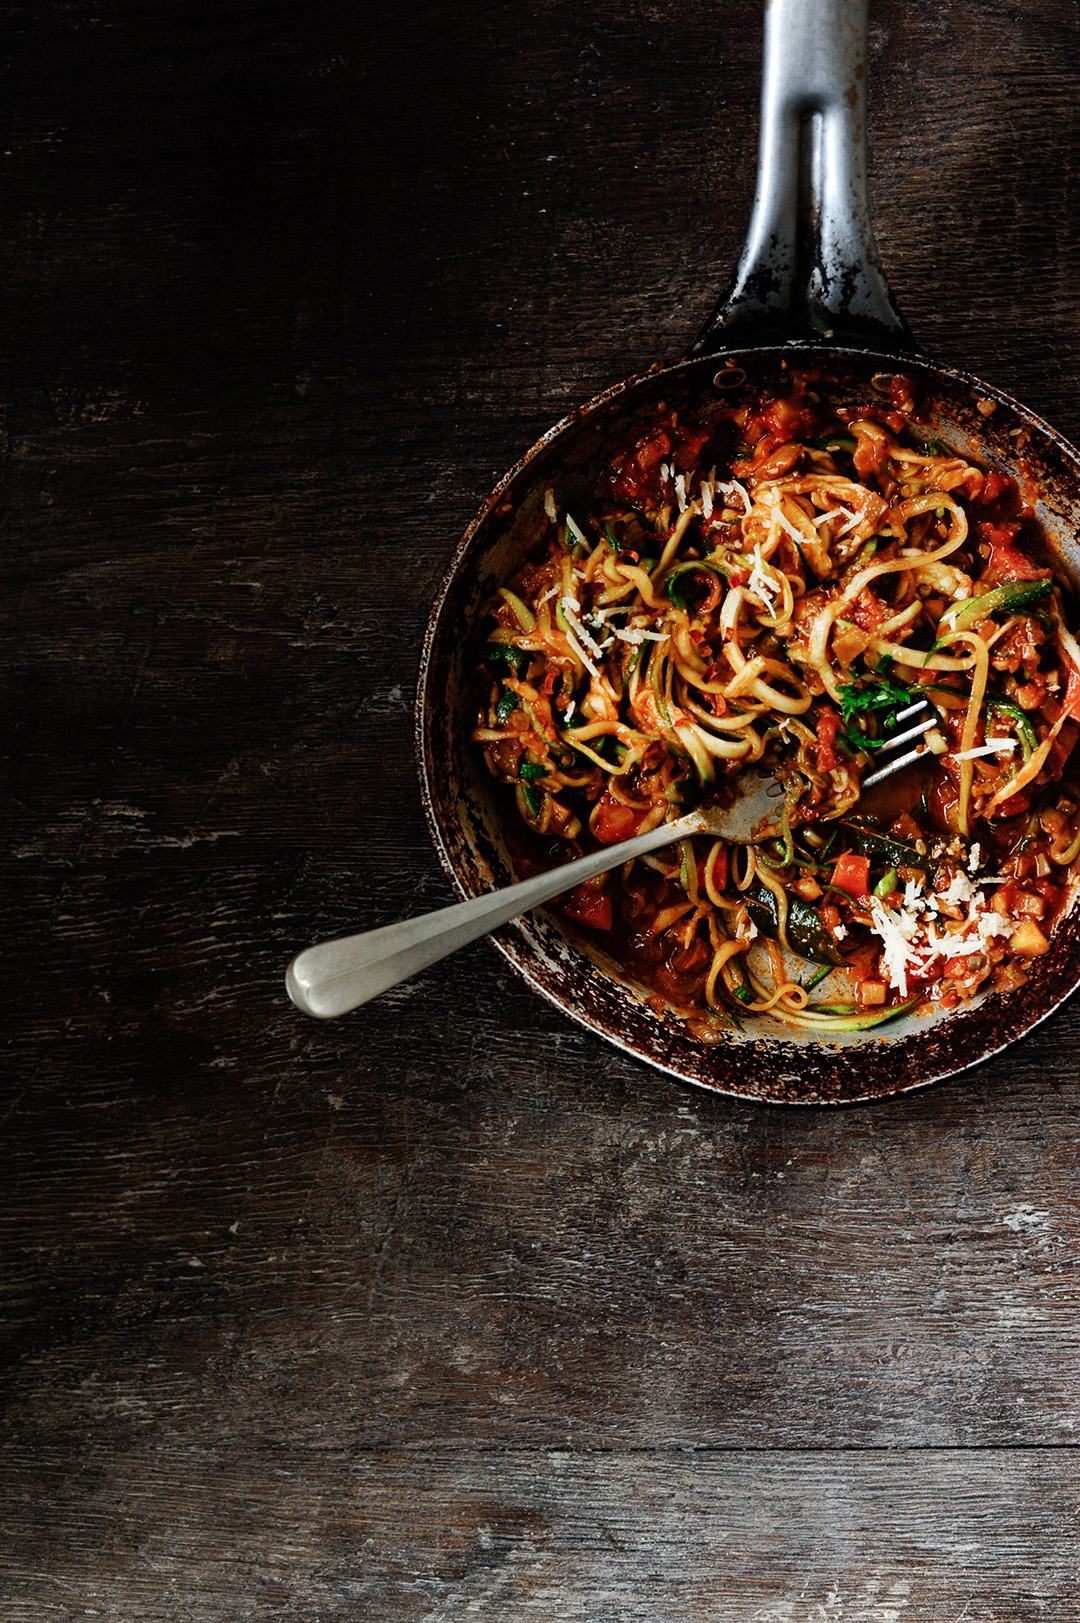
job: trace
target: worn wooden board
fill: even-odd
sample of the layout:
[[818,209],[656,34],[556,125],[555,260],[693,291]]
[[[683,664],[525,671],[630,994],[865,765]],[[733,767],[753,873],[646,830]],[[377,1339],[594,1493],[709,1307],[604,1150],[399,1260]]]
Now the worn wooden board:
[[[0,179],[6,728],[4,895],[12,1011],[0,1161],[4,1349],[0,1588],[4,1616],[149,1619],[526,1617],[988,1623],[1076,1616],[1080,1016],[1075,1003],[1017,1048],[969,1076],[871,1110],[776,1112],[693,1093],[594,1041],[530,996],[481,945],[334,1027],[305,1024],[282,999],[283,962],[305,941],[449,900],[422,822],[411,756],[411,690],[426,611],[454,541],[489,484],[547,424],[599,387],[683,346],[704,318],[738,247],[752,196],[760,16],[756,5],[405,3],[391,10],[51,0],[11,12]],[[919,8],[873,4],[871,145],[878,234],[895,291],[928,351],[1013,390],[1078,440],[1080,14],[1072,0]]]
[[[23,1623],[42,1617],[197,1617],[219,1623],[239,1616],[338,1619],[553,1618],[581,1623],[960,1623],[1069,1623],[1075,1618],[1080,1492],[1071,1451],[731,1453],[621,1452],[615,1455],[433,1448],[417,1456],[331,1450],[265,1451],[258,1477],[220,1449],[143,1446],[132,1452],[129,1471],[103,1487],[90,1457],[74,1481],[48,1457],[34,1462],[34,1475],[49,1497],[18,1508],[16,1526],[32,1530],[41,1564],[11,1570],[6,1618]],[[59,1515],[82,1534],[76,1548],[57,1549],[44,1522]],[[102,1576],[104,1564],[124,1570],[123,1600]],[[173,1515],[164,1525],[156,1512],[169,1494]],[[213,1485],[212,1495],[195,1486],[197,1470]]]

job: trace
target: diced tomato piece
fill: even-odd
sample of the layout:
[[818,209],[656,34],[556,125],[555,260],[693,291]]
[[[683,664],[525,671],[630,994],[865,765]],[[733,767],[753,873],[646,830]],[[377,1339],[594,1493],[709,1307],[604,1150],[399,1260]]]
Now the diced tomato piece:
[[853,853],[845,853],[836,859],[831,882],[833,886],[846,892],[854,898],[861,900],[868,896],[869,860],[866,856]]
[[631,838],[636,833],[646,813],[624,805],[615,799],[609,791],[605,791],[597,803],[590,818],[590,827],[594,835],[601,843],[610,844]]
[[639,440],[634,455],[634,460],[638,468],[644,473],[648,473],[667,457],[671,449],[671,440],[668,434],[661,429],[657,429],[651,434]]
[[608,491],[616,501],[635,503],[659,501],[663,495],[660,472],[661,464],[668,462],[679,473],[689,473],[694,469],[713,429],[669,421],[656,427],[639,439],[633,450],[616,459],[608,469],[605,480]]
[[672,974],[687,977],[700,972],[710,960],[711,952],[699,938],[693,938],[688,947],[678,946],[669,954],[667,963]]
[[923,831],[919,824],[909,812],[903,812],[890,826],[889,831],[894,838],[905,843],[915,846],[923,836]]
[[1013,476],[992,469],[985,477],[976,500],[976,505],[983,519],[991,521],[1011,520],[1030,521],[1035,515],[1033,500],[1037,502],[1038,494],[1027,478],[1023,487]]
[[589,883],[584,883],[570,891],[562,904],[562,910],[566,917],[594,929],[608,931],[612,928],[612,906],[610,896],[604,891]]
[[673,436],[675,440],[674,452],[672,460],[677,472],[690,472],[696,465],[702,450],[710,437],[710,429],[692,429],[679,427],[674,430]]
[[851,606],[850,617],[863,631],[876,632],[888,617],[891,611],[870,588],[864,588]]
[[659,495],[659,468],[671,451],[671,439],[664,430],[658,428],[640,439],[633,450],[615,461],[608,471],[607,482],[611,495],[618,501],[633,503],[649,498],[657,499]]
[[773,401],[760,416],[766,431],[779,444],[795,440],[805,440],[814,437],[818,429],[819,415],[816,405],[800,393]]
[[516,589],[526,602],[541,594],[550,583],[550,566],[545,562],[544,564],[526,563],[522,569],[517,583],[513,583]]
[[1021,526],[1019,521],[990,522],[982,520],[977,523],[976,530],[980,541],[991,549],[985,575],[999,581],[1046,578],[1051,573],[1046,567],[1040,567],[1015,544],[1015,538]]
[[[728,847],[724,845],[718,853],[712,871],[712,882],[715,890],[722,891],[726,886],[728,877],[729,865]],[[703,873],[700,880],[703,886],[704,878]]]
[[787,441],[778,446],[770,435],[760,442],[752,463],[752,477],[755,482],[781,477],[790,471],[803,455],[803,444],[798,441]]
[[1077,738],[1077,728],[1070,722],[1066,722],[1051,746],[1044,769],[1049,776],[1050,781],[1057,781],[1061,777],[1065,766],[1075,746]]
[[1046,929],[1047,922],[1055,919],[1067,897],[1067,890],[1048,880],[1035,880],[1030,887],[1041,896],[1044,902],[1043,923]]
[[1009,490],[1010,486],[1015,483],[1009,476],[1003,474],[997,470],[991,470],[986,476],[981,497],[981,505],[987,506]]
[[1006,820],[1029,813],[1030,807],[1030,796],[1024,791],[1020,791],[999,804],[996,815],[999,819]]
[[895,374],[892,378],[890,383],[889,394],[892,405],[898,412],[909,414],[914,409],[915,399],[913,381],[909,378],[900,374]]
[[840,718],[835,711],[823,706],[817,711],[817,769],[824,773],[833,770],[838,763],[835,748],[835,742],[840,723]]

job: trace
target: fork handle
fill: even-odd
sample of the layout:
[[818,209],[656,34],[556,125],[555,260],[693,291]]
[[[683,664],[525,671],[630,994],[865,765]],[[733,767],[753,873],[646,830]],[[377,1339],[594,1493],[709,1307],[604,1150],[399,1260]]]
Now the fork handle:
[[295,1006],[315,1018],[328,1019],[346,1013],[508,921],[599,874],[699,831],[704,825],[700,814],[695,813],[515,884],[415,918],[312,946],[297,955],[286,970],[286,989]]

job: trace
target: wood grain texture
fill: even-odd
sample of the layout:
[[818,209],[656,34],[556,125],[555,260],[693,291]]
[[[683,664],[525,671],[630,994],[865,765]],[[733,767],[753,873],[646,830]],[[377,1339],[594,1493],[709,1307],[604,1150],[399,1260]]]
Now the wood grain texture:
[[[327,1451],[264,1454],[259,1477],[212,1450],[196,1453],[143,1448],[105,1491],[89,1469],[73,1484],[47,1460],[35,1462],[35,1476],[52,1488],[51,1503],[19,1509],[22,1526],[74,1510],[98,1550],[68,1554],[62,1581],[49,1570],[12,1572],[9,1619],[22,1623],[44,1616],[196,1616],[221,1622],[242,1615],[338,1620],[383,1617],[424,1620],[555,1617],[581,1623],[677,1623],[705,1618],[723,1623],[964,1623],[1070,1623],[1074,1619],[1080,1487],[1062,1451],[988,1451],[965,1457],[932,1451],[855,1454],[622,1454],[613,1456],[432,1449],[406,1474],[400,1457]],[[102,1555],[125,1565],[128,1613],[116,1610],[99,1579]],[[198,1467],[214,1482],[212,1511],[205,1493],[184,1490]],[[174,1519],[163,1528],[154,1513],[163,1492],[174,1498]]]
[[[1080,1410],[1080,1011],[1075,1002],[1018,1047],[962,1079],[868,1110],[775,1112],[687,1091],[569,1026],[478,945],[336,1026],[308,1025],[284,1003],[281,970],[298,945],[449,900],[422,821],[412,759],[411,694],[426,611],[455,540],[488,487],[545,426],[600,387],[683,347],[706,316],[740,244],[752,197],[761,16],[750,0],[404,3],[385,9],[49,0],[9,11],[0,184],[0,392],[4,521],[5,922],[13,993],[0,1155],[4,1351],[0,1603],[4,1618],[225,1619],[709,1619],[711,1623],[1062,1623],[1077,1616]],[[1080,11],[1072,0],[909,7],[873,0],[871,153],[878,236],[894,290],[928,352],[1004,385],[1078,440]]]

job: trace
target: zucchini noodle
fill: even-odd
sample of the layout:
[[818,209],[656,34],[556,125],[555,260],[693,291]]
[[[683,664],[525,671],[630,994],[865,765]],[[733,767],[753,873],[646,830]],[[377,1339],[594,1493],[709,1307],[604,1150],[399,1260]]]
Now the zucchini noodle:
[[[1067,775],[1080,717],[1080,647],[1070,589],[1055,574],[1026,488],[928,438],[909,390],[895,408],[874,393],[859,405],[831,406],[817,376],[794,376],[785,395],[755,394],[740,372],[725,373],[692,417],[661,408],[587,482],[544,491],[534,555],[488,602],[477,659],[474,737],[492,776],[511,791],[506,834],[516,861],[537,867],[672,821],[696,805],[723,804],[730,781],[750,763],[766,761],[784,787],[781,835],[747,847],[702,834],[580,886],[555,905],[565,922],[632,977],[659,1013],[696,1021],[696,1029],[761,1022],[819,1035],[866,1030],[924,1003],[947,1008],[1020,984],[1073,899],[1080,862],[1080,794]],[[877,791],[861,787],[897,714],[919,698],[938,711],[918,762]]]

